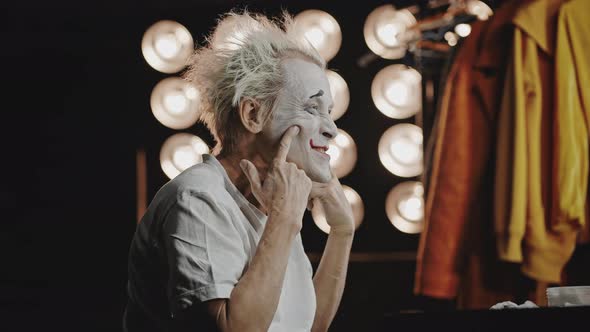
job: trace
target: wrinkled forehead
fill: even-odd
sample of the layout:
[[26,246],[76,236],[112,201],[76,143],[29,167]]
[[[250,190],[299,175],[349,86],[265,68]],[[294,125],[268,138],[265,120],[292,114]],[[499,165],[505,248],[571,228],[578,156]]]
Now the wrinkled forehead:
[[284,92],[291,95],[299,100],[304,101],[312,96],[316,96],[324,102],[328,104],[332,104],[332,98],[328,79],[324,71],[317,65],[309,61],[299,58],[288,58],[282,61],[282,69],[284,74],[285,80]]

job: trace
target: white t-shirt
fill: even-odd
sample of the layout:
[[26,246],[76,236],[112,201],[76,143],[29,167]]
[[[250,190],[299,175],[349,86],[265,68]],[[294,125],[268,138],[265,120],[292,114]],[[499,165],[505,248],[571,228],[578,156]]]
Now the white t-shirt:
[[[137,228],[129,253],[129,278],[128,287],[129,303],[159,325],[165,327],[176,313],[190,306],[197,301],[205,301],[218,298],[229,298],[232,290],[245,272],[254,255],[266,222],[266,216],[246,199],[231,182],[221,164],[212,155],[203,155],[203,162],[187,169],[159,190]],[[312,267],[304,251],[299,233],[293,242],[279,303],[269,331],[310,331],[313,322],[316,306],[315,290],[312,281]]]

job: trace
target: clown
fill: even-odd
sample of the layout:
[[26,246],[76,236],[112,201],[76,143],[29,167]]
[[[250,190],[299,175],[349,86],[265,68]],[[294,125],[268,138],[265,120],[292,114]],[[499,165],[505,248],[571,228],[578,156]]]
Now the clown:
[[[325,62],[313,47],[296,33],[296,24],[287,13],[280,22],[244,12],[229,14],[220,19],[206,46],[197,50],[191,58],[185,77],[198,88],[203,98],[200,120],[208,126],[217,143],[212,155],[204,155],[202,163],[187,169],[159,190],[137,228],[129,253],[128,303],[124,319],[125,331],[326,331],[335,316],[344,288],[350,251],[354,234],[354,223],[350,206],[337,179],[330,170],[328,142],[337,135],[337,129],[329,114],[334,103],[325,71]],[[314,204],[322,204],[331,229],[323,255],[315,274],[303,248],[300,233],[304,212]]]

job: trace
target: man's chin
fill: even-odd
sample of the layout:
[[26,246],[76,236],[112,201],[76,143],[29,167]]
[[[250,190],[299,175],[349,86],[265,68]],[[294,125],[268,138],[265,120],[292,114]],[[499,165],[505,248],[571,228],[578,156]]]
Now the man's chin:
[[321,183],[328,183],[332,178],[332,174],[329,169],[327,172],[317,172],[319,171],[313,172],[306,172],[307,176],[314,182]]

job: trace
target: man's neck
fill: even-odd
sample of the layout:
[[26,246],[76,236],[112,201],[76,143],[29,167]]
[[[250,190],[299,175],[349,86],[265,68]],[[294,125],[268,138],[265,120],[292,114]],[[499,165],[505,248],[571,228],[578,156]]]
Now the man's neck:
[[267,173],[269,165],[260,154],[254,153],[248,153],[251,151],[241,151],[231,154],[225,154],[222,152],[218,157],[217,155],[218,160],[225,170],[230,180],[247,200],[259,209],[264,212],[260,204],[252,193],[250,182],[243,172],[239,164],[242,159],[247,159],[255,165],[259,175],[261,183],[263,183]]

